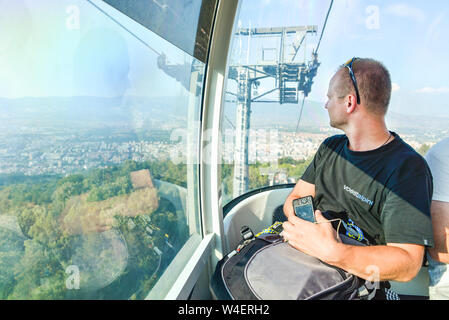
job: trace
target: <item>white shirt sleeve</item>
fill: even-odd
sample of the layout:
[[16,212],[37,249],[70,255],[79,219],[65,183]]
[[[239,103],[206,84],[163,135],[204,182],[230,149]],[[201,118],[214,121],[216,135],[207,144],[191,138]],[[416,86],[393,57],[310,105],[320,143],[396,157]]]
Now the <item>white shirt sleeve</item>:
[[432,200],[440,201],[449,202],[449,137],[442,140],[429,149],[425,157],[426,160],[430,168],[433,178],[433,195]]

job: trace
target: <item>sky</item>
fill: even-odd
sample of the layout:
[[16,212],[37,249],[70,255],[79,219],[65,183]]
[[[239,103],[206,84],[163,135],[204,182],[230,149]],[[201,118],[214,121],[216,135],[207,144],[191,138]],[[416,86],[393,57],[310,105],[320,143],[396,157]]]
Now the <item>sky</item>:
[[[435,115],[449,116],[449,105],[447,101],[449,94],[449,63],[447,53],[449,49],[449,18],[449,3],[444,0],[422,1],[418,0],[402,1],[370,0],[335,0],[333,4],[318,52],[321,63],[309,99],[324,102],[329,80],[339,65],[353,57],[369,57],[381,61],[389,69],[393,84],[393,90],[391,108],[399,112],[426,113],[433,111]],[[311,50],[315,48],[322,30],[331,0],[308,1],[304,0],[245,0],[241,5],[238,25],[245,27],[318,25],[318,35],[308,37],[307,47]],[[253,51],[257,49],[253,45]]]
[[[144,96],[186,95],[185,89],[175,80],[162,72],[156,65],[157,54],[134,38],[110,19],[84,0],[0,0],[0,97],[13,98],[32,96],[61,96],[84,95],[111,96],[126,94]],[[448,98],[449,94],[449,63],[447,57],[449,50],[449,8],[447,0],[424,1],[420,0],[397,1],[377,0],[335,0],[323,36],[319,50],[320,65],[309,99],[324,103],[329,79],[339,65],[354,56],[369,57],[382,61],[390,71],[393,84],[391,110],[416,114],[430,113],[441,116],[449,116]],[[235,25],[256,27],[318,25],[318,34],[307,38],[307,56],[317,43],[331,0],[242,0]],[[191,63],[193,58],[168,42],[111,9],[110,12],[156,51],[166,53],[170,63]],[[243,56],[259,57],[261,46],[251,45],[251,52],[243,52]],[[94,0],[99,6],[108,7],[102,1]],[[234,53],[237,45],[234,41]]]
[[[108,12],[141,39],[144,44],[85,0],[0,0],[0,68],[2,76],[0,80],[0,97],[10,98],[89,95],[94,96],[146,95],[165,96],[172,94],[186,94],[178,83],[164,73],[157,67],[156,60],[159,53],[166,53],[170,63],[192,63],[193,58],[122,14],[101,1],[91,1],[103,8],[108,8]],[[153,51],[149,47],[158,49]]]

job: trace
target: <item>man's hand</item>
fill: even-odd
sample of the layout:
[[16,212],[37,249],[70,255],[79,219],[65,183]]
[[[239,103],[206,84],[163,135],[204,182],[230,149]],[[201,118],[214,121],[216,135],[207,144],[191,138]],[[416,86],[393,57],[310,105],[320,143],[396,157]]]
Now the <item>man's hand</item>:
[[303,252],[319,259],[324,262],[341,268],[364,279],[375,281],[393,280],[406,282],[414,278],[418,272],[421,266],[424,253],[424,246],[415,244],[399,243],[388,243],[385,245],[357,246],[341,243],[329,220],[325,219],[319,210],[315,210],[315,216],[317,223],[312,223],[294,216],[290,216],[288,221],[284,222],[283,226],[284,228],[283,235],[290,245]]
[[299,218],[294,215],[289,217],[288,221],[284,222],[283,227],[284,227],[283,236],[291,246],[309,255],[317,258],[323,261],[327,261],[332,260],[332,256],[335,255],[339,240],[336,233],[331,224],[322,214],[320,210],[316,210],[315,215],[316,223],[312,223],[308,221]]

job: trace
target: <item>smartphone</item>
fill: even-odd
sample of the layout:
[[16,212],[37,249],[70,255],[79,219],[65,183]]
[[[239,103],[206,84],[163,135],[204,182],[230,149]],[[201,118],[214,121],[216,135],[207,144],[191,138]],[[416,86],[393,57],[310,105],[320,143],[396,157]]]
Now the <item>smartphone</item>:
[[310,222],[316,222],[314,212],[315,210],[313,202],[313,197],[311,196],[307,196],[302,198],[294,199],[293,201],[293,205],[294,211],[296,216],[302,219],[306,220]]

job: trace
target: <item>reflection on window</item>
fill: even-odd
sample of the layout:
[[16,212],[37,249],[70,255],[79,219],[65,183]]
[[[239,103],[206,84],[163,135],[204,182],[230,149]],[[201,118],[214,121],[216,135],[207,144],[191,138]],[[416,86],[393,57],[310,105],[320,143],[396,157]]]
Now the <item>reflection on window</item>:
[[164,40],[100,1],[22,1],[1,3],[0,33],[2,57],[1,63],[0,100],[2,105],[0,143],[0,299],[144,299],[190,237],[199,233],[197,186],[197,161],[198,125],[204,64]]
[[149,29],[201,61],[206,62],[208,44],[210,39],[211,27],[217,0],[202,1],[200,0],[133,0],[132,2],[125,0],[103,0]]
[[[383,62],[390,71],[393,83],[393,91],[386,121],[389,129],[397,133],[423,156],[431,145],[449,135],[449,113],[445,107],[448,93],[446,81],[442,75],[449,71],[449,65],[445,56],[449,36],[444,32],[447,22],[444,18],[447,3],[442,0],[432,2],[432,6],[424,5],[421,1],[391,2],[375,5],[368,1],[322,1],[318,3],[311,1],[268,1],[243,0],[235,22],[230,55],[221,133],[223,204],[227,203],[234,198],[250,190],[277,184],[295,183],[302,175],[318,147],[325,138],[342,132],[329,126],[329,121],[325,105],[329,80],[339,66],[352,57],[369,57]],[[396,44],[401,38],[401,46]]]

